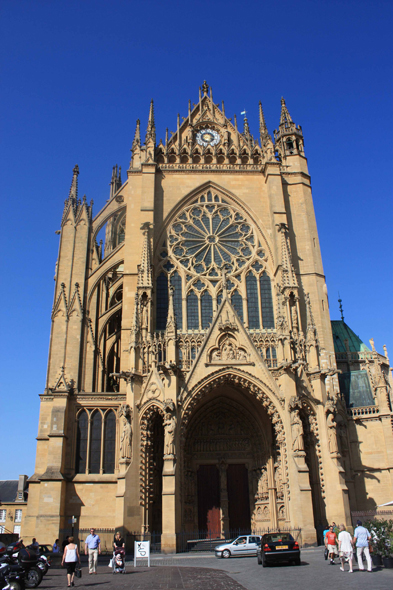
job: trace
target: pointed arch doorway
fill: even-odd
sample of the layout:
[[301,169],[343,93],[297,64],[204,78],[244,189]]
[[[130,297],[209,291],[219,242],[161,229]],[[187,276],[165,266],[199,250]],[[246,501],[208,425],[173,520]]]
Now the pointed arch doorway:
[[275,472],[280,464],[271,421],[263,407],[245,393],[237,390],[227,383],[217,387],[198,404],[190,419],[183,447],[183,508],[182,513],[183,529],[187,531],[197,531],[211,538],[238,534],[264,527],[273,526],[277,521],[277,493],[275,481]]

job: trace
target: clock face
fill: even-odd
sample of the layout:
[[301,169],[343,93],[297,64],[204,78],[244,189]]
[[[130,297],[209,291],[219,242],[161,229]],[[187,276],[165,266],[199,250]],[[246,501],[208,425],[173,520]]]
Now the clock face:
[[202,129],[197,133],[196,138],[197,143],[205,147],[211,145],[209,146],[214,146],[218,144],[220,140],[220,134],[214,130],[210,129]]

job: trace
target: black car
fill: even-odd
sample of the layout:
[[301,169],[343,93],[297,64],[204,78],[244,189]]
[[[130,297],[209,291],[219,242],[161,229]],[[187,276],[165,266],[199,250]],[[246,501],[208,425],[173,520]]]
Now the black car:
[[284,562],[292,562],[297,565],[301,565],[300,549],[298,543],[291,534],[277,532],[263,535],[257,550],[257,557],[258,563],[264,567],[271,563]]

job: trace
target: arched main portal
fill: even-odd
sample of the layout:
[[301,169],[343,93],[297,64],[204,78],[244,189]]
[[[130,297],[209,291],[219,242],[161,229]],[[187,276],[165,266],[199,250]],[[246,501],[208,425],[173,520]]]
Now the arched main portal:
[[227,536],[250,530],[256,531],[284,525],[288,518],[288,498],[286,492],[282,437],[277,436],[277,418],[270,404],[264,404],[261,395],[251,395],[251,383],[235,383],[233,373],[212,382],[206,392],[201,392],[183,423],[181,448],[182,454],[182,529],[189,532],[199,531],[211,536]]

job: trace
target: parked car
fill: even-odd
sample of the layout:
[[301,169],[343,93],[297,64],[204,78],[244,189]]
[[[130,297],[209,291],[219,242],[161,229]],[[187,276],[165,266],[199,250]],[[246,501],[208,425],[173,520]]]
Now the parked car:
[[301,565],[300,547],[291,534],[287,533],[276,532],[263,535],[257,550],[257,560],[259,564],[265,567],[269,564],[277,562],[292,562],[297,565]]
[[216,557],[223,558],[235,557],[239,556],[255,556],[257,553],[257,549],[259,542],[260,544],[261,537],[257,535],[244,535],[237,537],[234,541],[229,541],[214,548]]

